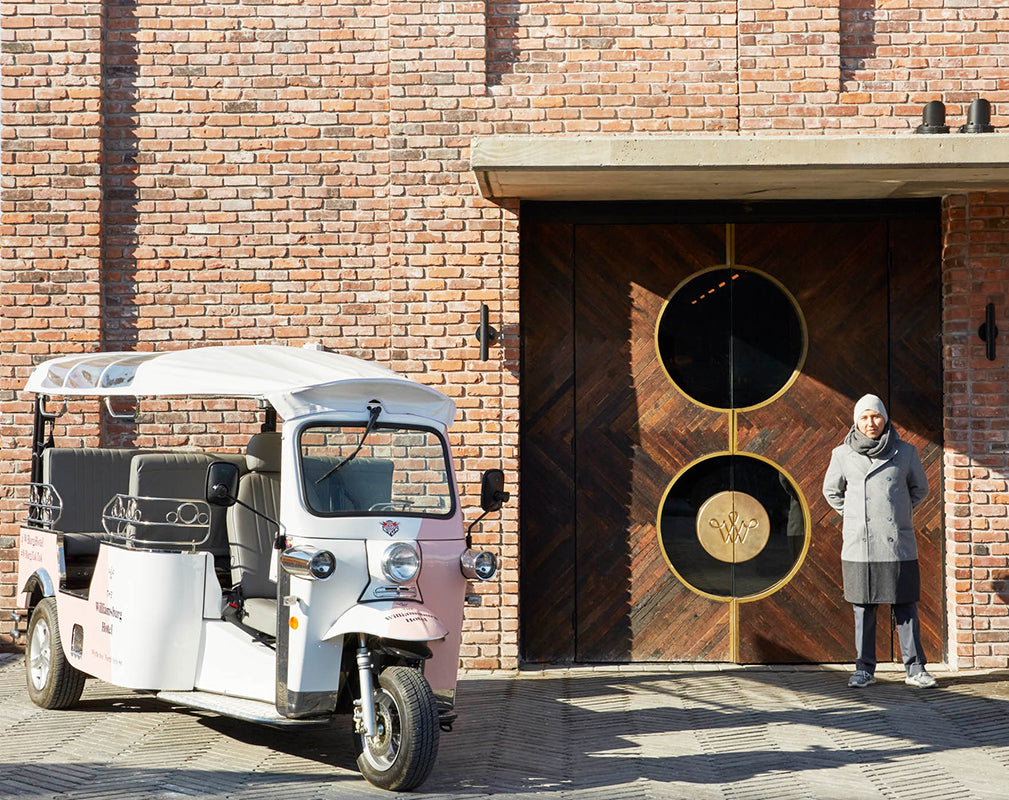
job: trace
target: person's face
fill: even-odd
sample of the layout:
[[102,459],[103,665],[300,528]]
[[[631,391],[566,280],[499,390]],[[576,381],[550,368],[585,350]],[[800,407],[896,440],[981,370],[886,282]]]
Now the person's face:
[[856,424],[859,431],[871,439],[878,439],[882,433],[886,423],[884,418],[879,412],[870,409],[863,412],[859,417]]

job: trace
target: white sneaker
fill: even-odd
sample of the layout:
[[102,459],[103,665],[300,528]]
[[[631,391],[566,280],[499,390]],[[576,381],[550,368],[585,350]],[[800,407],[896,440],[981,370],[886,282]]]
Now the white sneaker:
[[922,671],[912,676],[908,676],[905,681],[906,684],[919,688],[932,688],[936,686],[936,679],[926,671]]
[[875,676],[863,670],[857,670],[851,677],[848,682],[848,686],[854,688],[863,688],[876,683]]

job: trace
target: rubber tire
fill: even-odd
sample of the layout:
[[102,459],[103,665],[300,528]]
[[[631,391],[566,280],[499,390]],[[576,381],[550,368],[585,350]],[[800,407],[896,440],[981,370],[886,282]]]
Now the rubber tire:
[[366,743],[364,734],[354,734],[355,749],[358,754],[357,763],[362,775],[375,786],[392,791],[409,791],[419,786],[430,774],[437,756],[440,732],[436,701],[427,680],[415,669],[402,666],[392,666],[381,672],[375,692],[377,700],[384,694],[387,702],[391,701],[390,707],[398,717],[398,739],[393,760],[383,769],[365,751]]
[[[25,663],[28,694],[35,705],[47,709],[64,709],[74,706],[81,697],[87,676],[68,663],[62,645],[57,620],[55,598],[48,597],[41,600],[32,613],[28,627]],[[40,645],[44,646],[46,638],[48,642],[49,662],[47,671],[43,673],[44,680],[41,688],[37,688],[32,676],[33,663],[44,668],[39,659],[44,659],[44,652],[34,652]]]

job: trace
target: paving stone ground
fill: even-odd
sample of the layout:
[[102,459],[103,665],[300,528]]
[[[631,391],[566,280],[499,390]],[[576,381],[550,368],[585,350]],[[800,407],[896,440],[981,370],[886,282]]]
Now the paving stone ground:
[[[779,669],[646,667],[557,669],[464,677],[459,686],[459,719],[453,733],[443,734],[438,765],[416,798],[526,798],[624,800],[672,798],[782,799],[925,798],[1005,798],[1009,792],[1009,674],[1004,672],[936,673],[941,687],[930,692],[906,687],[898,673],[883,673],[878,684],[865,690],[847,689],[845,671],[817,668]],[[23,658],[0,654],[0,798],[90,800],[128,798],[272,798],[316,800],[390,797],[364,782],[356,771],[347,718],[321,730],[283,731],[172,708],[148,696],[90,680],[79,708],[51,713],[32,706],[25,691]]]

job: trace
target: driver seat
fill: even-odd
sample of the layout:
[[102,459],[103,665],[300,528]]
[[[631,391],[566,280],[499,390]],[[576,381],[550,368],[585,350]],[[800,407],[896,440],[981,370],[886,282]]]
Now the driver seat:
[[[271,636],[277,636],[277,585],[270,575],[270,567],[277,530],[276,526],[236,503],[228,509],[227,527],[232,569],[232,580],[235,587],[240,587],[247,616],[242,620],[243,624]],[[248,443],[246,455],[247,473],[239,479],[237,499],[276,521],[280,518],[280,496],[281,434],[277,432],[265,432],[254,435]]]

